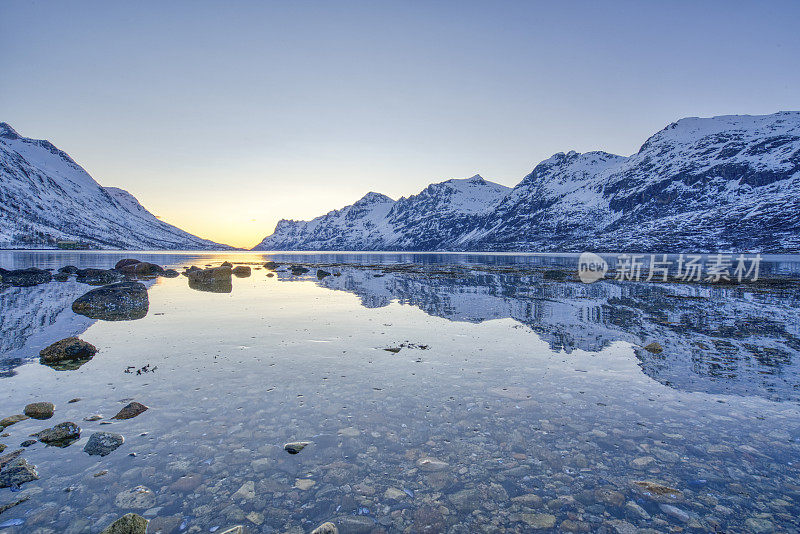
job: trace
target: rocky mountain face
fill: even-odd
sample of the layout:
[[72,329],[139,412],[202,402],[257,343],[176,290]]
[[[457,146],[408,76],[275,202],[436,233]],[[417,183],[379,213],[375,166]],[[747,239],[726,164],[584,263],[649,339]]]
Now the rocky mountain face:
[[[541,163],[512,190],[477,177],[434,184],[417,195],[395,201],[374,192],[353,205],[309,221],[281,221],[274,232],[255,248],[259,250],[450,250],[495,251],[704,252],[725,251],[800,252],[800,112],[784,112],[763,116],[729,116],[681,119],[649,138],[635,155],[624,157],[603,152],[559,153]],[[381,199],[381,208],[363,211],[356,207],[370,196]],[[461,191],[469,183],[469,194]]]
[[511,189],[488,181],[477,175],[467,179],[454,179],[430,185],[419,194],[394,200],[384,195],[371,192],[354,204],[309,221],[280,220],[273,235],[264,239],[254,250],[435,250],[448,244],[455,246],[456,241],[470,228],[473,218],[491,210]]
[[60,241],[74,241],[86,246],[107,249],[226,249],[230,247],[199,238],[162,221],[142,207],[130,193],[120,189],[102,187],[64,152],[49,142],[22,137],[8,124],[0,122],[0,238],[0,248],[32,248],[53,247]]

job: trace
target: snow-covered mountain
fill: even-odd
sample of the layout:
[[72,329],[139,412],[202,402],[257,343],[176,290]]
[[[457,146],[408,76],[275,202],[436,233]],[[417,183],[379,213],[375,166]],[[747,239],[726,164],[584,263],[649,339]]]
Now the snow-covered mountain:
[[274,233],[263,240],[254,250],[377,250],[434,249],[453,244],[468,230],[474,217],[490,212],[511,189],[485,180],[478,175],[467,179],[453,179],[430,185],[418,194],[395,201],[384,195],[371,192],[354,204],[308,221],[280,220]]
[[359,231],[359,217],[351,213],[346,225],[332,225],[328,215],[308,222],[284,221],[257,248],[261,250],[378,250],[601,251],[684,252],[727,251],[800,252],[800,112],[783,112],[762,116],[729,116],[681,119],[649,138],[635,155],[624,157],[601,152],[559,153],[541,163],[512,190],[476,178],[460,182],[481,181],[471,195],[448,195],[439,189],[456,180],[433,185],[417,195],[398,201],[382,217],[379,212],[369,212],[369,237]]
[[64,152],[47,141],[30,139],[20,136],[8,123],[0,123],[0,227],[0,248],[36,248],[53,246],[59,241],[75,241],[99,248],[114,249],[226,249],[231,248],[195,236],[160,220],[141,206],[131,194],[121,189],[102,187]]

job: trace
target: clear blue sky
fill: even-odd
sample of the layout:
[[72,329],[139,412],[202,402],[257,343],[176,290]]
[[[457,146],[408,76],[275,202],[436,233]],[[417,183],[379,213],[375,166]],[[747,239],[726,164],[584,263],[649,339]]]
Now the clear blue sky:
[[102,184],[126,188],[157,216],[205,237],[250,247],[271,231],[279,218],[309,218],[352,202],[371,189],[396,197],[416,193],[430,182],[476,174],[513,186],[538,162],[558,151],[600,149],[626,155],[635,152],[646,137],[680,117],[728,114],[761,114],[800,108],[800,2],[473,2],[469,1],[91,2],[8,1],[0,2],[0,117],[26,136],[49,139],[72,155]]

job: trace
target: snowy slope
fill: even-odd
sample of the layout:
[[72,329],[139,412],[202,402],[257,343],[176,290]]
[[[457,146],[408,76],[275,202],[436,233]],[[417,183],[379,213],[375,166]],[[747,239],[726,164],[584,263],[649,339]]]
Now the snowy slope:
[[469,218],[492,209],[509,191],[507,187],[487,181],[477,175],[467,179],[453,179],[431,185],[418,194],[395,201],[388,197],[377,193],[369,193],[354,204],[308,221],[280,221],[274,233],[263,240],[254,250],[393,250],[409,248],[442,248],[462,234]]
[[[762,116],[729,116],[681,119],[649,138],[635,155],[627,157],[600,152],[560,153],[542,162],[512,190],[475,178],[464,181],[450,181],[432,185],[420,194],[397,201],[382,219],[371,213],[369,237],[358,234],[354,219],[345,232],[322,217],[309,222],[292,221],[290,234],[281,222],[273,235],[266,238],[256,249],[392,250],[581,251],[699,252],[724,251],[800,252],[800,112],[784,112]],[[312,248],[304,238],[312,226],[315,236]],[[476,190],[461,190],[467,183]]]
[[115,188],[103,188],[65,153],[46,141],[29,139],[21,136],[6,123],[0,123],[0,232],[0,248],[32,248],[52,246],[59,240],[76,240],[99,248],[118,249],[217,249],[229,247],[199,238],[159,220],[140,205],[134,197],[125,191]]

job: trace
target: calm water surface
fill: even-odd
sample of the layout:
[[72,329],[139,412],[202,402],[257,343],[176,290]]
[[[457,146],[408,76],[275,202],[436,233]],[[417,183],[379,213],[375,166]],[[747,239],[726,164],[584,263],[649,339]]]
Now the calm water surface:
[[[26,288],[0,287],[0,418],[18,413],[31,401],[54,401],[56,414],[48,421],[27,420],[6,428],[0,440],[12,452],[32,433],[67,420],[81,425],[82,439],[66,448],[29,446],[22,456],[36,466],[41,479],[0,491],[0,507],[26,496],[30,499],[0,514],[0,533],[97,533],[117,517],[132,510],[151,519],[151,532],[212,532],[240,524],[255,532],[308,532],[329,519],[343,532],[528,532],[535,529],[587,532],[796,532],[800,527],[800,291],[794,283],[749,287],[603,282],[586,285],[552,274],[575,263],[575,256],[352,254],[136,253],[133,257],[173,267],[216,265],[225,260],[259,265],[266,260],[317,263],[333,275],[319,279],[315,268],[300,276],[257,268],[249,278],[235,278],[229,294],[190,290],[185,277],[148,281],[150,305],[147,317],[135,321],[99,322],[71,313],[72,301],[91,288],[74,280]],[[62,252],[0,252],[0,267],[109,267],[130,253]],[[37,362],[40,348],[73,334],[100,348],[95,358],[75,371],[56,371]],[[125,435],[123,446],[103,458],[82,452],[89,435],[101,430]],[[83,421],[94,413],[109,418],[132,399],[148,405],[149,411],[127,421]],[[770,258],[764,272],[791,277],[800,274],[799,257]],[[292,440],[312,443],[297,455],[287,455],[282,446]],[[144,485],[139,503],[124,498],[127,491]],[[657,341],[665,349],[656,355],[641,347]],[[148,365],[156,372],[125,373]]]

